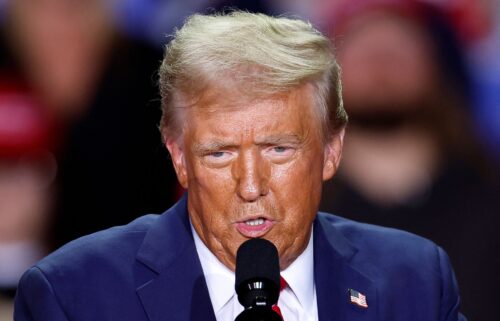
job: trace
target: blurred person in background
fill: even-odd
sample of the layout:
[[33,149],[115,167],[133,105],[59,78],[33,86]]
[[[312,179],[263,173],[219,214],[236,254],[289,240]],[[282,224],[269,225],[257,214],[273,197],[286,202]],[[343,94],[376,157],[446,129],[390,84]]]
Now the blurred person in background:
[[58,170],[54,225],[51,229],[52,249],[77,237],[109,226],[129,222],[138,213],[158,211],[171,204],[175,199],[175,178],[171,167],[163,165],[166,161],[166,154],[163,150],[159,133],[155,126],[160,116],[159,100],[155,88],[155,73],[161,58],[161,52],[141,42],[127,38],[115,29],[110,11],[110,1],[94,0],[83,1],[73,0],[15,0],[7,3],[2,35],[0,68],[21,79],[34,93],[58,124],[62,149],[57,154]]
[[500,222],[497,180],[497,174],[484,156],[472,128],[470,112],[470,83],[460,50],[448,24],[434,7],[414,1],[373,1],[350,1],[337,8],[333,37],[337,44],[338,58],[343,70],[345,108],[350,115],[350,123],[343,154],[343,164],[336,179],[325,186],[321,209],[340,214],[359,221],[403,229],[431,239],[441,245],[450,254],[461,288],[464,313],[472,320],[491,320],[496,317],[495,300],[500,281],[496,274],[500,267],[500,256],[494,255],[500,247],[500,237],[497,231]]
[[49,252],[48,237],[48,228],[52,218],[50,213],[53,200],[53,181],[55,176],[56,168],[53,151],[55,146],[53,125],[49,118],[29,91],[10,80],[0,78],[0,321],[12,320],[13,300],[17,284],[23,272]]

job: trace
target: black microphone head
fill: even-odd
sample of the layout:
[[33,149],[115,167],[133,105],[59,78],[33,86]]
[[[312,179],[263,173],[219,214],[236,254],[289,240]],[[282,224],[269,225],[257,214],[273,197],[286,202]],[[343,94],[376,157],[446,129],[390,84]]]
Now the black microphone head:
[[245,307],[251,306],[256,297],[265,297],[268,304],[275,304],[278,300],[280,288],[280,273],[278,252],[274,244],[267,240],[255,238],[244,242],[237,251],[235,277],[235,287],[238,297],[239,302]]

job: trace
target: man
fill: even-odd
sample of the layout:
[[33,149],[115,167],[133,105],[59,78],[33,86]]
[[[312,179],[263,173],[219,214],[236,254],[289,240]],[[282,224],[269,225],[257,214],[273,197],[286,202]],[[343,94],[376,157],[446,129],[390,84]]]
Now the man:
[[260,236],[274,243],[279,251],[281,273],[287,283],[278,302],[285,320],[460,320],[458,290],[446,254],[431,242],[403,232],[355,223],[332,215],[317,214],[322,182],[331,178],[338,168],[347,117],[342,106],[339,70],[331,51],[330,42],[308,24],[297,20],[238,12],[214,16],[193,15],[177,33],[168,46],[160,72],[160,85],[164,113],[160,126],[180,183],[189,193],[162,216],[148,215],[124,226],[91,235],[70,243],[43,260],[25,274],[20,284],[16,304],[15,320],[232,320],[242,311],[234,291],[235,252],[243,241]]

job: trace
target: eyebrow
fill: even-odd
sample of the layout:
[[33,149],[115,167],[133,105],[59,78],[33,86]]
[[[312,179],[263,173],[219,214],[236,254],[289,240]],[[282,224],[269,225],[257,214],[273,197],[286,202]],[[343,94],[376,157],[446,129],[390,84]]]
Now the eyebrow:
[[275,135],[267,136],[260,138],[258,137],[256,140],[256,144],[259,145],[270,145],[291,144],[298,144],[302,143],[303,139],[299,136],[295,134],[279,134]]
[[236,147],[236,145],[232,143],[223,141],[221,140],[216,140],[212,141],[203,143],[195,143],[192,148],[192,151],[196,154],[204,154],[208,153],[222,149],[232,148]]

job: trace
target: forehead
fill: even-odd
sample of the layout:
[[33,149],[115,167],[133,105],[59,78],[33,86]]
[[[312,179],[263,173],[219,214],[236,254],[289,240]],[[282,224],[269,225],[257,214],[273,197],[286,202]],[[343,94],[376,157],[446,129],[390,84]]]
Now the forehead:
[[222,95],[217,98],[198,102],[187,110],[184,129],[184,134],[189,133],[191,137],[214,136],[230,138],[250,136],[254,138],[273,134],[304,135],[312,130],[317,131],[320,127],[315,116],[309,87],[303,86],[288,93],[262,99],[238,99],[237,93],[233,93],[228,96]]

